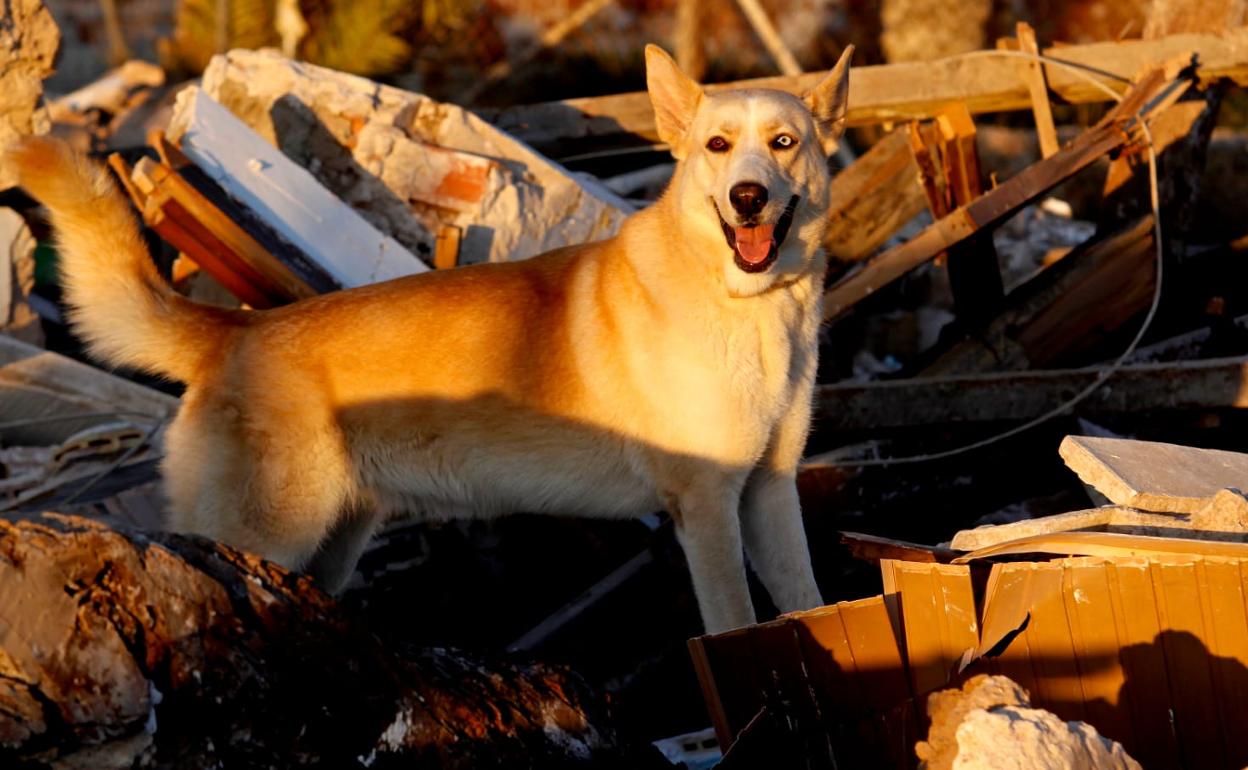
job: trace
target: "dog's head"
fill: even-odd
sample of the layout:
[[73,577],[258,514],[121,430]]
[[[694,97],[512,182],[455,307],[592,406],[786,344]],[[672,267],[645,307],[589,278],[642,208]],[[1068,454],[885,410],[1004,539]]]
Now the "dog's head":
[[765,291],[783,277],[803,273],[820,250],[828,205],[828,156],[834,152],[844,128],[852,47],[848,47],[830,74],[803,99],[771,89],[746,89],[708,93],[682,72],[667,53],[652,44],[646,48],[648,90],[655,111],[658,134],[681,163],[668,194],[675,196],[682,220],[688,222],[698,240],[711,239],[715,243],[712,257],[722,262],[727,286],[733,296],[751,296]]

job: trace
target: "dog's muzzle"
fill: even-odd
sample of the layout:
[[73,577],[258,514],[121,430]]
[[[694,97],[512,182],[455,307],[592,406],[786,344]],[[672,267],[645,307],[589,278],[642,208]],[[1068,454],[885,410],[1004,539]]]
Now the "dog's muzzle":
[[721,224],[727,243],[733,252],[735,265],[745,273],[760,273],[766,271],[776,261],[778,254],[791,226],[800,198],[794,194],[774,225],[759,225],[734,227],[725,220],[713,198],[711,200]]

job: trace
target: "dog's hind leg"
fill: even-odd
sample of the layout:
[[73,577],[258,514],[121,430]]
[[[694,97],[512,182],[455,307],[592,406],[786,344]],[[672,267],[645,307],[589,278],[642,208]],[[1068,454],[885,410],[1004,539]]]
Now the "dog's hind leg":
[[823,603],[814,578],[796,485],[796,472],[804,447],[809,421],[809,398],[797,398],[795,405],[777,427],[771,445],[747,482],[741,514],[744,543],[751,565],[781,612],[809,609]]
[[249,416],[225,398],[203,390],[188,390],[181,411],[166,434],[166,457],[162,468],[171,505],[169,527],[174,531],[208,536],[293,569],[303,568],[338,521],[352,492],[352,474],[339,436],[330,423],[308,410],[295,419],[265,421],[266,412]]
[[755,615],[749,593],[746,577],[739,519],[740,482],[719,474],[703,474],[701,478],[675,494],[667,507],[676,524],[676,534],[685,554],[706,633],[714,633],[753,623]]
[[370,539],[384,518],[374,505],[362,509],[358,508],[346,512],[312,558],[307,570],[324,590],[337,594],[345,588]]

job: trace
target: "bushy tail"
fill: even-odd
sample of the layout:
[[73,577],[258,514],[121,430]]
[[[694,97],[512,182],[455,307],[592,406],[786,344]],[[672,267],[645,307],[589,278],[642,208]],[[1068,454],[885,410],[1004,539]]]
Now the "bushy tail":
[[130,366],[185,382],[193,381],[207,356],[213,355],[224,335],[241,321],[238,313],[193,303],[172,290],[160,277],[149,256],[129,204],[117,188],[106,169],[58,140],[39,137],[24,139],[7,152],[3,162],[16,168],[22,188],[50,209],[58,246],[60,277],[73,328],[95,356],[111,364]]

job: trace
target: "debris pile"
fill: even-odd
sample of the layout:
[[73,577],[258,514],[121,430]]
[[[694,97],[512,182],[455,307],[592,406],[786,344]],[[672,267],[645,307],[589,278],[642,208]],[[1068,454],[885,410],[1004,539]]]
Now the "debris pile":
[[[1248,558],[1248,287],[1245,164],[1248,32],[1241,3],[1037,4],[896,0],[868,10],[736,0],[731,20],[711,20],[700,0],[648,3],[572,0],[559,10],[517,0],[424,4],[419,20],[371,4],[347,27],[345,4],[259,3],[255,16],[189,0],[164,13],[163,67],[130,58],[115,3],[101,3],[112,69],[40,102],[60,34],[40,2],[7,5],[0,29],[0,147],[15,135],[52,132],[108,161],[142,218],[158,267],[183,294],[211,303],[259,310],[406,275],[512,260],[607,237],[658,196],[674,171],[640,80],[601,82],[603,71],[561,73],[589,95],[524,104],[505,88],[547,71],[556,49],[583,58],[597,39],[624,70],[637,29],[671,37],[689,69],[733,74],[732,52],[750,39],[750,63],[782,74],[707,85],[808,91],[849,41],[873,57],[852,69],[846,143],[837,156],[825,244],[830,256],[815,422],[798,479],[815,566],[830,606],[695,640],[697,617],[670,522],[530,520],[388,525],[369,548],[340,606],[301,579],[209,542],[159,535],[161,431],[178,406],[179,388],[91,367],[63,318],[47,221],[0,173],[0,436],[0,584],[24,586],[0,595],[0,656],[17,672],[0,687],[0,763],[38,758],[125,767],[197,756],[233,763],[499,762],[523,765],[665,766],[652,740],[671,761],[708,767],[724,747],[723,767],[998,767],[1024,756],[1043,766],[1164,767],[1245,766],[1248,748],[1232,727],[1248,688],[1248,619],[1241,568]],[[432,97],[434,64],[455,56],[474,76],[448,99]],[[376,30],[376,49],[356,59],[347,31]],[[488,50],[443,52],[437,34]]]

